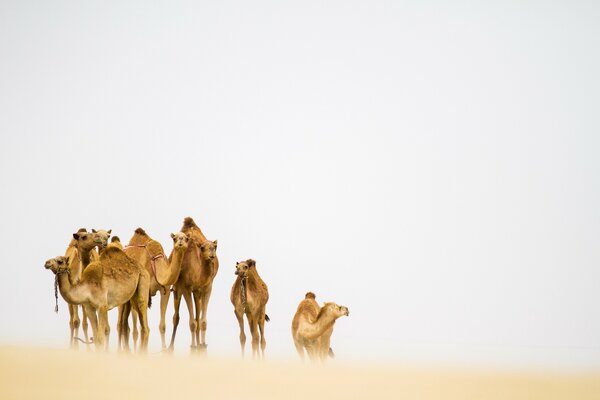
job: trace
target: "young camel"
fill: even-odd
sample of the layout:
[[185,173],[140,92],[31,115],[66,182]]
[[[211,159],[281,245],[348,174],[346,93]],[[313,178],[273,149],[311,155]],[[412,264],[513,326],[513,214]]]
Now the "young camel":
[[[150,300],[159,290],[160,294],[160,319],[159,328],[163,350],[166,347],[165,336],[165,316],[170,294],[170,287],[178,280],[184,255],[188,246],[189,238],[186,234],[180,232],[170,234],[173,241],[173,249],[168,259],[166,257],[160,243],[150,237],[142,228],[137,228],[124,251],[146,269],[151,276],[149,291]],[[129,334],[129,328],[127,320],[131,307],[128,303],[119,308],[119,332],[122,332],[123,343],[120,343],[125,349],[129,348],[128,340]],[[137,342],[137,314],[134,310],[133,316],[133,329],[134,349]]]
[[266,341],[264,335],[264,326],[265,320],[269,322],[269,318],[264,311],[269,298],[267,285],[263,282],[256,270],[256,262],[249,258],[248,260],[236,263],[236,269],[235,274],[238,276],[232,287],[230,299],[234,307],[234,312],[239,324],[240,330],[240,341],[242,357],[244,356],[246,337],[244,330],[244,323],[243,316],[246,315],[252,336],[252,350],[254,359],[258,354],[258,349],[259,339],[258,328],[260,331],[260,347],[261,351],[260,355],[264,360],[264,352],[266,345]]
[[45,263],[45,268],[51,270],[55,273],[58,286],[64,299],[71,304],[82,304],[85,308],[93,329],[96,347],[100,349],[104,347],[106,326],[108,322],[108,310],[132,300],[134,306],[140,315],[142,326],[142,344],[141,349],[144,353],[147,349],[148,335],[147,311],[148,291],[150,277],[146,270],[129,257],[116,246],[109,246],[100,254],[100,259],[89,264],[83,272],[82,277],[79,283],[72,285],[68,278],[69,262],[68,258],[60,256],[49,260]]
[[338,305],[332,302],[325,303],[321,309],[315,301],[315,295],[309,291],[300,303],[292,322],[292,335],[296,349],[302,360],[304,360],[304,350],[306,350],[311,361],[315,361],[319,359],[325,360],[330,350],[330,339],[335,322],[340,316],[349,316],[349,311],[347,307]]
[[216,254],[217,240],[211,241],[207,240],[191,217],[185,217],[181,232],[186,234],[191,239],[184,255],[179,277],[174,286],[174,304],[173,331],[169,348],[172,352],[174,348],[174,342],[179,321],[179,309],[182,295],[186,303],[189,315],[189,323],[192,339],[191,350],[206,350],[207,309],[212,289],[212,283],[218,271],[219,263]]

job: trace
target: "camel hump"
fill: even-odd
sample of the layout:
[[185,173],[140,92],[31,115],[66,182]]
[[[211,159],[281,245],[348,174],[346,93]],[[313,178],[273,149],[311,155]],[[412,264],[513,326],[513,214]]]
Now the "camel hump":
[[118,242],[120,242],[120,238],[117,236],[113,236],[111,239],[111,243]]
[[196,227],[197,229],[197,226],[195,222],[192,218],[192,217],[187,216],[189,217],[185,217],[183,223],[183,228],[192,228]]
[[145,231],[145,230],[140,227],[138,227],[135,231],[136,234],[143,235],[147,235]]
[[137,269],[137,263],[132,259],[115,243],[115,245],[110,245],[101,253],[100,257],[100,261],[108,261],[121,264],[121,265],[136,266],[133,268]]
[[316,295],[312,292],[307,292],[305,296],[305,299],[316,299]]

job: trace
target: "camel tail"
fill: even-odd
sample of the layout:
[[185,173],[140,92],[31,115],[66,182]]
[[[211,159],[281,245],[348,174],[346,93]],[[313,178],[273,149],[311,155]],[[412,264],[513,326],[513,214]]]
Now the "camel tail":
[[265,321],[269,322],[270,320],[269,316],[266,314],[265,315]]
[[335,355],[331,347],[330,347],[328,352],[328,356],[333,359],[334,357],[335,359]]

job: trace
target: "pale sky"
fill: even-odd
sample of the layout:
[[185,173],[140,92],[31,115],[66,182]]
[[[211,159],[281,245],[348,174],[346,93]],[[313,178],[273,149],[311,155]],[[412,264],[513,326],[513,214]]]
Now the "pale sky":
[[[238,325],[229,298],[236,261],[253,258],[270,291],[267,355],[274,357],[295,357],[289,326],[297,305],[307,291],[314,291],[319,301],[335,301],[350,308],[350,316],[337,322],[331,345],[341,359],[574,369],[600,367],[600,161],[600,75],[600,5],[595,2],[451,2],[343,1],[286,3],[281,1],[149,2],[1,1],[0,8],[0,239],[4,246],[4,283],[0,296],[0,344],[68,346],[68,312],[61,298],[59,315],[54,314],[53,275],[42,267],[46,259],[63,254],[73,232],[81,227],[112,230],[126,242],[139,225],[171,251],[170,233],[179,230],[184,216],[192,216],[209,239],[218,239],[220,266],[209,307],[207,339],[211,355],[238,355]],[[176,347],[185,354],[191,342],[184,303]],[[159,350],[158,299],[150,312],[151,351]],[[170,338],[172,301],[167,326]]]

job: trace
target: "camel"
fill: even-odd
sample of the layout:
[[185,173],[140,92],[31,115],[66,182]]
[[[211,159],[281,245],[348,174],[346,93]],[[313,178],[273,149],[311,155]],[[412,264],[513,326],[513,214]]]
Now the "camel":
[[[68,258],[61,256],[46,261],[45,268],[51,270],[55,274],[62,297],[71,304],[83,304],[87,314],[90,319],[97,349],[103,348],[105,344],[105,334],[108,321],[108,310],[132,300],[134,306],[140,315],[142,335],[142,342],[141,351],[145,352],[147,348],[148,336],[147,307],[149,284],[150,277],[147,271],[116,246],[109,246],[102,251],[98,261],[91,262],[83,272],[81,280],[76,284],[72,285],[68,278],[70,264]],[[94,240],[101,240],[96,238],[93,233]]]
[[[149,303],[156,292],[160,290],[160,319],[159,328],[163,350],[166,347],[165,334],[166,328],[165,319],[170,293],[170,287],[176,282],[180,272],[184,255],[188,246],[189,238],[186,234],[180,232],[170,234],[173,241],[173,249],[168,260],[160,243],[153,239],[141,228],[137,228],[128,244],[124,249],[125,253],[144,267],[150,275],[149,298]],[[126,304],[119,308],[119,329],[125,341],[121,344],[127,350],[129,346],[128,342],[129,330],[127,322],[130,307]],[[137,314],[134,310],[133,317],[133,329],[134,349],[137,344]]]
[[[80,268],[76,268],[76,279],[71,283],[78,283],[81,278],[82,273],[91,261],[97,261],[99,258],[99,253],[106,248],[112,230],[98,230],[92,229],[92,233],[88,233],[85,228],[80,228],[77,233],[73,234],[72,244],[74,245],[76,257],[72,258],[73,262],[79,261]],[[85,308],[82,305],[82,325],[86,344],[89,345],[88,336],[88,319]],[[105,334],[107,338],[110,336],[110,327],[107,322]]]
[[184,256],[179,277],[174,285],[174,305],[173,330],[169,350],[174,350],[174,342],[179,321],[179,309],[182,295],[186,303],[189,315],[189,323],[192,339],[191,350],[206,350],[207,309],[212,289],[213,281],[218,271],[219,263],[216,254],[217,240],[211,241],[206,238],[191,217],[185,217],[181,232],[187,234],[191,239]]
[[330,351],[330,339],[335,321],[342,316],[349,316],[349,311],[347,307],[338,305],[332,302],[324,303],[323,307],[319,308],[313,293],[308,292],[300,303],[292,322],[292,335],[296,349],[301,359],[304,360],[304,349],[312,362],[320,359],[324,361]]
[[243,359],[244,354],[246,338],[244,330],[244,323],[243,316],[246,315],[252,336],[252,345],[253,359],[258,355],[258,349],[259,339],[258,328],[260,331],[260,347],[261,351],[260,355],[264,360],[264,352],[266,345],[266,341],[264,335],[264,326],[265,320],[269,322],[269,318],[264,311],[269,298],[267,285],[263,282],[256,270],[256,262],[249,258],[248,260],[236,263],[236,269],[235,274],[238,276],[232,287],[230,299],[234,307],[234,312],[240,328],[240,341],[242,356]]
[[[81,322],[85,340],[85,343],[89,343],[88,332],[88,320],[82,305],[82,319],[79,320],[78,305],[68,303],[70,335],[70,347],[74,349],[78,348],[78,331]],[[72,238],[65,252],[65,257],[68,257],[70,263],[69,268],[69,279],[72,284],[77,284],[81,278],[81,275],[84,267],[79,255],[80,253],[77,248],[77,240]],[[98,255],[95,250],[92,249],[86,257],[89,260],[98,260]],[[86,228],[80,228],[77,233],[87,233]]]

